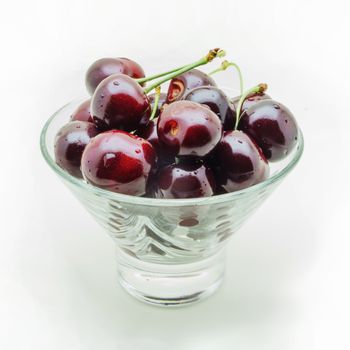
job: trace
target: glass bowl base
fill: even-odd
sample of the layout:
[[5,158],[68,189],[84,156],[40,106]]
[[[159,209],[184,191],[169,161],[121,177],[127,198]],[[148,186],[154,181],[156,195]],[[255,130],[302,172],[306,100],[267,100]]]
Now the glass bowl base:
[[213,294],[219,287],[223,279],[225,267],[225,252],[221,251],[210,257],[196,262],[183,264],[160,264],[145,262],[140,260],[125,253],[121,250],[117,248],[118,272],[119,282],[125,291],[140,301],[158,306],[171,307],[188,305],[199,301]]

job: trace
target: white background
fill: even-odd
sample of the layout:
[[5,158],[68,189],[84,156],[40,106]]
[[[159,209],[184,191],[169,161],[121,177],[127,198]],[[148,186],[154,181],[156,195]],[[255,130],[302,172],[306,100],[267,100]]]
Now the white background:
[[[349,167],[350,98],[349,11],[348,1],[295,1],[260,0],[238,1],[39,1],[2,1],[0,12],[0,34],[1,38],[0,73],[1,128],[0,147],[0,349],[189,349],[193,350],[220,349],[298,350],[349,349],[350,282]],[[127,56],[141,63],[149,74],[201,58],[212,47],[223,47],[228,53],[228,57],[240,63],[248,87],[264,81],[270,85],[269,94],[289,106],[297,118],[306,138],[305,154],[300,164],[258,212],[230,241],[226,280],[219,292],[204,302],[188,308],[173,310],[157,309],[137,302],[123,292],[115,280],[114,248],[111,240],[83,209],[44,162],[39,151],[39,132],[44,122],[56,109],[75,97],[85,95],[84,72],[95,59],[106,56]],[[238,87],[235,72],[217,75],[218,83]]]

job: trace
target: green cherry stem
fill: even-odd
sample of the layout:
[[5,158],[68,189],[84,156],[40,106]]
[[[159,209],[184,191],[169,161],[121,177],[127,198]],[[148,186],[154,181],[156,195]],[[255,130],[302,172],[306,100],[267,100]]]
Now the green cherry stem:
[[229,62],[226,60],[222,62],[220,67],[209,73],[209,75],[212,75],[225,70],[229,67],[234,67],[236,70],[239,76],[240,86],[240,94],[243,94],[244,91],[243,78],[241,71],[239,67],[236,63],[232,62]]
[[268,87],[267,84],[263,83],[260,84],[244,92],[241,96],[238,103],[236,111],[236,115],[235,128],[233,129],[237,130],[240,118],[241,110],[243,104],[246,98],[250,95],[256,93],[262,93],[266,91]]
[[148,76],[143,78],[135,79],[135,81],[141,84],[145,82],[147,82],[164,76],[175,72],[185,67],[186,66],[182,66],[177,68],[166,72],[160,73],[154,75]]
[[[175,72],[187,66],[185,65],[171,70],[166,72],[160,73],[145,77],[141,78],[135,79],[138,83],[142,84],[142,83],[150,81],[164,76]],[[217,56],[220,57],[224,57],[225,54],[223,50],[221,50],[220,53],[221,56]]]
[[144,88],[144,92],[147,94],[158,86],[179,75],[197,67],[200,66],[204,65],[210,62],[217,57],[224,57],[226,52],[217,48],[216,49],[210,50],[208,54],[199,60],[187,65],[180,69],[163,77],[163,78],[155,82],[148,87]]
[[155,97],[154,104],[150,118],[150,120],[153,120],[156,114],[158,107],[161,91],[161,86],[157,86],[155,89]]

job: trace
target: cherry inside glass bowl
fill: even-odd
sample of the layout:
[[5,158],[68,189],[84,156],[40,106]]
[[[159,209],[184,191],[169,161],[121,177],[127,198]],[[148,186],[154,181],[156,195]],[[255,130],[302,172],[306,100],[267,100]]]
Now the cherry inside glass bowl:
[[270,164],[270,175],[268,179],[260,183],[240,191],[203,198],[185,199],[157,199],[124,195],[98,188],[70,175],[57,165],[54,158],[54,141],[57,131],[68,121],[71,114],[82,101],[74,101],[61,108],[46,122],[41,134],[41,151],[48,164],[112,238],[116,246],[119,280],[124,289],[139,300],[161,306],[175,306],[193,303],[213,293],[222,282],[225,268],[225,247],[229,239],[254,212],[292,170],[298,162],[303,152],[303,136],[299,129],[297,145],[289,155],[282,161]]

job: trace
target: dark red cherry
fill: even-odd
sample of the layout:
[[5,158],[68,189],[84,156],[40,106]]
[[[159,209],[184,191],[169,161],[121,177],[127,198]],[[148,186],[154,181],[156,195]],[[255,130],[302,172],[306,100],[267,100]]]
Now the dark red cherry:
[[159,140],[157,133],[157,123],[158,119],[156,118],[157,119],[150,120],[148,124],[144,127],[136,131],[136,134],[151,143],[157,153],[160,149]]
[[143,78],[145,77],[145,73],[142,67],[136,62],[128,58],[122,57],[121,60],[127,65],[131,72],[130,75],[128,74],[130,76],[136,79]]
[[203,86],[216,86],[215,81],[208,75],[201,71],[197,69],[193,69],[178,76],[171,80],[168,90],[167,97],[167,104],[181,99],[186,93],[195,88]]
[[146,185],[146,190],[144,196],[144,197],[155,198],[155,192],[157,188],[158,174],[159,169],[156,164],[156,166],[153,167],[150,172],[148,178]]
[[112,130],[103,133],[94,138],[85,149],[82,159],[82,172],[85,180],[94,185],[112,191],[125,194],[139,196],[145,194],[147,180],[151,170],[155,162],[155,152],[151,144],[142,138],[127,133],[119,130]]
[[211,152],[221,139],[222,133],[222,125],[220,120],[217,115],[208,108],[195,102],[187,101],[178,101],[166,106],[158,119],[158,135],[164,147],[170,152],[179,156],[186,156],[203,157]]
[[82,121],[72,121],[61,128],[56,135],[54,149],[56,163],[62,168],[75,177],[83,177],[80,168],[82,155],[85,148],[92,138],[98,134],[98,131],[95,125],[91,123]]
[[96,89],[91,102],[91,111],[95,124],[101,129],[107,130],[112,129],[117,129],[127,131],[132,131],[148,123],[151,110],[149,101],[141,86],[133,79],[126,75],[122,74],[116,74],[110,76],[102,81]]
[[[161,93],[159,99],[158,106],[157,104],[157,109],[155,114],[155,118],[157,118],[158,117],[160,113],[162,108],[166,101],[166,95],[165,93]],[[152,111],[154,107],[155,98],[156,94],[154,93],[150,94],[149,93],[148,97],[150,104]]]
[[103,58],[94,62],[89,68],[87,72],[85,81],[88,92],[92,95],[100,82],[109,76],[115,74],[125,74],[131,77],[136,78],[141,78],[145,76],[143,69],[135,62],[129,59],[125,58]]
[[90,112],[90,105],[91,101],[90,98],[79,105],[75,111],[73,113],[71,117],[71,121],[85,121],[93,123],[93,119]]
[[136,133],[139,136],[151,143],[155,150],[157,154],[158,161],[157,162],[158,166],[161,165],[170,164],[175,161],[175,155],[165,147],[163,145],[159,139],[157,129],[158,117],[148,122],[146,126],[138,130]]
[[216,157],[219,168],[219,183],[227,192],[231,192],[243,189],[258,183],[266,179],[269,174],[269,166],[261,150],[248,135],[241,131],[235,130],[231,131],[225,132],[223,137],[216,149]]
[[215,192],[215,195],[219,195],[228,193],[223,187],[219,186],[217,186],[217,188]]
[[[242,113],[250,107],[263,100],[271,99],[271,97],[265,93],[263,92],[259,92],[250,95],[245,99],[242,105],[241,112],[240,114],[242,115]],[[231,101],[234,107],[234,110],[236,110],[240,97],[241,96],[236,96]]]
[[191,90],[182,98],[185,100],[191,101],[207,105],[214,113],[218,115],[223,125],[223,130],[233,130],[235,123],[235,111],[232,107],[229,100],[223,91],[216,87],[212,86],[203,86]]
[[212,196],[214,194],[216,185],[212,171],[201,163],[185,163],[183,164],[174,164],[167,166],[161,170],[160,170],[157,181],[157,188],[155,192],[156,198],[192,198]]
[[277,161],[283,159],[293,149],[297,142],[298,132],[298,127],[295,118],[288,108],[276,101],[271,99],[259,102],[247,109],[240,119],[239,128],[251,136],[263,151],[266,158],[271,161]]

